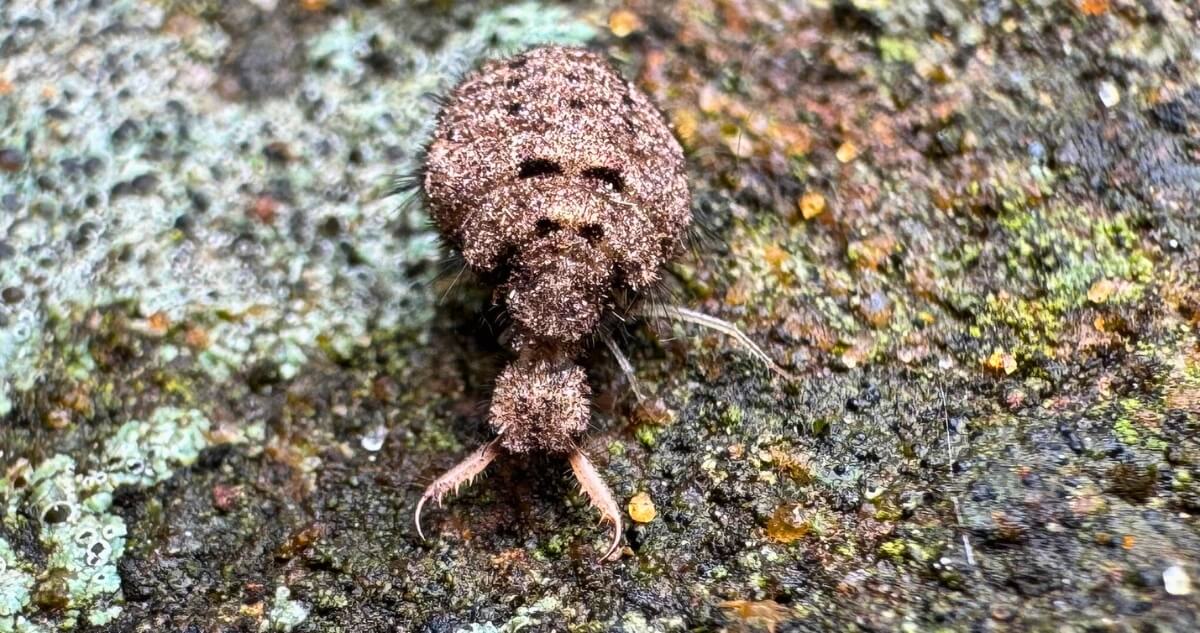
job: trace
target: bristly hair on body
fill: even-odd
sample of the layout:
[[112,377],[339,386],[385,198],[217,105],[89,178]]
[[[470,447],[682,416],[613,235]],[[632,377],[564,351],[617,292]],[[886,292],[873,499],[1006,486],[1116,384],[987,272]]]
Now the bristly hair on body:
[[675,305],[674,289],[664,276],[664,265],[691,247],[696,258],[705,250],[706,222],[698,222],[688,186],[687,159],[666,118],[641,91],[618,74],[603,57],[585,49],[548,46],[489,61],[467,74],[440,103],[433,132],[415,171],[397,179],[393,190],[423,201],[446,248],[459,263],[448,293],[465,273],[494,290],[489,310],[505,322],[499,336],[515,355],[495,382],[488,418],[496,436],[428,486],[417,505],[414,521],[421,536],[420,512],[429,499],[437,502],[477,477],[499,456],[553,453],[565,455],[584,493],[614,530],[604,560],[617,554],[622,532],[621,511],[601,476],[576,442],[591,420],[591,391],[577,359],[603,341],[632,382],[632,367],[611,336],[639,317],[667,318],[708,327],[734,337],[781,375],[787,375],[733,325]]

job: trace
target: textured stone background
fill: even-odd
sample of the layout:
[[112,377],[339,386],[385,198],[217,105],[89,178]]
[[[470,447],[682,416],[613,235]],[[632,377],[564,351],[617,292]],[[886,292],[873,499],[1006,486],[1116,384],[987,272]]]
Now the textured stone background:
[[[848,0],[778,3],[761,0],[635,0],[620,6],[325,0],[11,0],[0,5],[0,631],[125,631],[1194,630],[1198,624],[1200,466],[1200,9],[1167,0]],[[663,106],[688,151],[704,234],[695,253],[670,267],[671,300],[737,322],[801,380],[786,385],[722,337],[671,324],[631,324],[622,341],[652,402],[640,407],[603,348],[587,360],[597,404],[587,446],[622,502],[640,501],[622,560],[593,563],[606,537],[558,459],[509,460],[426,522],[434,538],[421,543],[409,520],[421,487],[486,437],[482,406],[506,355],[484,310],[488,294],[447,270],[420,203],[387,196],[395,176],[410,171],[442,92],[481,58],[553,40],[601,50]]]

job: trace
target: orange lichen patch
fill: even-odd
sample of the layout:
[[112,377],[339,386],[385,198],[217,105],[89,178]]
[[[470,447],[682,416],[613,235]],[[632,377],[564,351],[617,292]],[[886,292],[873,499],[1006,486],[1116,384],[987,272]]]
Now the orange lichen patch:
[[47,428],[54,430],[60,430],[69,426],[71,419],[70,413],[63,409],[55,409],[45,414],[44,418],[44,422]]
[[324,10],[328,5],[328,0],[299,0],[299,4],[302,10],[313,12],[318,12]]
[[1136,543],[1136,538],[1132,535],[1123,535],[1122,542],[1122,548],[1126,550],[1132,550]]
[[684,146],[689,148],[694,147],[697,139],[697,135],[700,123],[697,113],[691,109],[681,109],[672,113],[672,121],[677,135]]
[[991,517],[997,527],[996,532],[1002,540],[1012,542],[1018,541],[1022,537],[1027,529],[1007,514],[1002,511],[996,511],[991,513]]
[[777,508],[768,521],[766,532],[768,538],[776,543],[789,544],[805,537],[811,531],[811,523],[800,506],[796,504],[785,504]]
[[1190,323],[1194,325],[1200,325],[1200,289],[1194,286],[1185,280],[1172,279],[1172,281],[1161,286],[1160,292],[1165,303],[1182,316]]
[[803,124],[789,124],[776,121],[771,121],[767,126],[765,133],[767,137],[780,141],[786,154],[791,157],[801,157],[807,154],[811,149],[813,141],[811,130]]
[[763,257],[768,265],[777,270],[781,268],[783,263],[788,259],[788,252],[774,243],[765,247]]
[[0,96],[11,94],[15,86],[11,81],[4,77],[0,77]]
[[826,207],[826,199],[820,192],[814,191],[808,191],[800,198],[799,205],[800,211],[804,219],[811,219],[819,215],[825,211]]
[[859,156],[859,149],[852,141],[845,141],[840,145],[836,151],[836,157],[838,161],[845,164],[853,161]]
[[634,416],[637,421],[641,423],[659,426],[666,426],[672,424],[677,418],[677,413],[669,407],[663,399],[659,398],[648,399],[637,406],[634,412]]
[[823,322],[821,315],[817,312],[808,308],[801,308],[786,315],[783,324],[783,329],[790,338],[803,341],[822,351],[829,352],[834,348],[837,342],[837,334]]
[[627,9],[617,9],[610,14],[608,23],[610,31],[618,38],[623,38],[641,29],[643,24],[637,14]]
[[1109,279],[1101,279],[1094,282],[1087,292],[1087,299],[1093,303],[1100,304],[1105,303],[1117,290],[1117,284],[1113,281]]
[[184,341],[187,346],[195,350],[202,350],[207,348],[210,343],[207,331],[199,326],[190,326],[185,332]]
[[62,406],[84,418],[90,418],[94,413],[94,404],[90,394],[89,387],[85,384],[75,386],[62,395],[59,401]]
[[781,447],[771,447],[768,452],[777,469],[798,483],[806,484],[812,481],[811,461],[807,455],[790,452]]
[[638,523],[649,523],[658,515],[652,499],[646,492],[639,492],[631,498],[628,504],[627,509],[629,515],[632,520]]
[[1163,414],[1155,411],[1142,409],[1134,412],[1130,414],[1131,421],[1143,428],[1157,431],[1162,428]]
[[740,279],[727,289],[724,297],[725,303],[731,306],[737,306],[744,305],[750,298],[752,290],[752,284],[744,279]]
[[745,624],[765,627],[769,633],[774,633],[779,625],[789,619],[789,614],[787,609],[773,600],[752,601],[742,600],[731,600],[721,602],[718,606],[729,611],[731,616],[738,619]]
[[740,35],[744,35],[747,31],[749,24],[757,18],[751,12],[752,8],[745,3],[739,2],[719,2],[718,7],[723,28],[732,34]]
[[253,217],[263,224],[273,224],[281,206],[280,202],[271,196],[267,195],[261,195],[255,200],[250,209],[250,212]]
[[887,325],[891,320],[893,312],[893,303],[886,293],[877,290],[860,300],[858,306],[859,313],[872,327],[881,328]]
[[275,553],[276,558],[283,559],[290,559],[301,553],[311,547],[324,532],[324,527],[320,524],[313,523],[294,533],[281,545],[277,549]]
[[150,333],[157,336],[161,336],[165,334],[169,328],[170,322],[168,317],[164,311],[157,311],[149,316],[147,320],[147,326]]
[[1110,7],[1109,0],[1079,0],[1078,6],[1081,12],[1089,16],[1098,16],[1107,13]]
[[522,548],[510,548],[502,551],[496,555],[491,557],[489,561],[491,568],[496,572],[503,575],[507,575],[528,564],[528,556],[526,551]]
[[853,344],[842,352],[840,357],[842,364],[851,369],[864,365],[871,357],[872,341],[869,337],[864,336],[855,340]]
[[890,235],[879,235],[868,239],[851,242],[847,248],[847,255],[851,262],[861,269],[878,270],[887,262],[889,257],[896,249],[897,245],[895,239]]
[[996,373],[1002,373],[1006,375],[1011,375],[1017,370],[1018,366],[1016,359],[1010,353],[1000,350],[995,350],[988,358],[983,361],[984,367]]
[[870,125],[870,130],[872,139],[881,146],[886,148],[890,148],[896,145],[898,141],[895,126],[895,119],[889,115],[883,114],[879,114],[872,118]]

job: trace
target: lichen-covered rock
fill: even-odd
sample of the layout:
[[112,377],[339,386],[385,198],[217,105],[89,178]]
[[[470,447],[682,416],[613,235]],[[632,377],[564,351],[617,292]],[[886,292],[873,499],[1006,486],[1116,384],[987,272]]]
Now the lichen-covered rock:
[[[13,1],[0,7],[0,215],[0,631],[290,630],[309,631],[771,630],[1052,630],[1197,628],[1200,489],[1200,233],[1195,206],[1200,82],[1195,7],[1181,2],[631,1],[619,9],[461,3]],[[624,558],[597,566],[593,516],[557,457],[504,463],[434,519],[436,537],[422,543],[409,521],[420,488],[486,435],[484,403],[505,360],[483,293],[453,274],[435,279],[440,252],[421,205],[386,197],[392,176],[412,169],[441,94],[481,58],[548,41],[579,45],[589,40],[668,113],[686,152],[695,210],[713,236],[670,269],[677,301],[736,322],[801,381],[781,385],[735,345],[688,328],[631,326],[619,341],[633,362],[639,397],[603,349],[583,360],[596,403],[585,449],[599,457],[622,509],[645,494],[656,516],[626,528]]]

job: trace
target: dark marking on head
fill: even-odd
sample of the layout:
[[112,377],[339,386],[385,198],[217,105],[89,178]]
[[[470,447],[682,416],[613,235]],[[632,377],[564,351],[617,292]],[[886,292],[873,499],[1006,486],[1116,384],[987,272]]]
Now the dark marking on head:
[[[611,304],[611,272],[619,267],[624,282],[633,293],[652,287],[666,258],[676,253],[662,244],[679,242],[692,220],[683,152],[663,116],[601,57],[583,49],[548,47],[529,51],[510,60],[488,62],[448,95],[429,148],[423,188],[433,217],[444,237],[462,253],[464,261],[476,272],[501,284],[496,295],[514,317],[520,341],[542,345],[578,346]],[[503,276],[492,274],[502,265],[502,253],[511,253]],[[632,133],[612,134],[614,120]],[[521,127],[514,127],[509,116],[520,113]],[[519,102],[508,88],[520,86]]]
[[619,193],[624,191],[624,181],[621,174],[618,170],[606,167],[592,167],[584,170],[582,174],[585,178],[597,180],[606,184],[614,191]]
[[532,178],[542,176],[558,175],[562,173],[562,169],[560,165],[552,161],[544,159],[529,159],[519,163],[518,178]]

